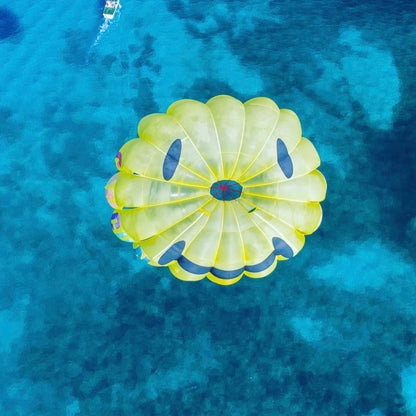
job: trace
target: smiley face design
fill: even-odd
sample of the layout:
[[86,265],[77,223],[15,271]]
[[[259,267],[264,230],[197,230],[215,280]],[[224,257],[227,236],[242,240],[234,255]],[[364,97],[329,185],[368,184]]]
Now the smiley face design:
[[205,103],[187,99],[174,102],[164,114],[151,114],[141,120],[138,127],[138,138],[126,142],[116,156],[117,174],[112,177],[106,187],[107,200],[114,209],[111,221],[114,233],[122,240],[140,247],[152,266],[167,266],[175,276],[182,280],[195,281],[207,277],[215,283],[227,285],[237,282],[244,275],[255,278],[266,276],[274,270],[278,261],[290,259],[302,249],[307,234],[311,234],[319,227],[322,217],[321,201],[326,197],[326,179],[317,169],[320,159],[312,143],[302,135],[299,119],[293,111],[279,108],[272,100],[263,97],[255,98],[243,103],[232,97],[223,95],[214,97]]

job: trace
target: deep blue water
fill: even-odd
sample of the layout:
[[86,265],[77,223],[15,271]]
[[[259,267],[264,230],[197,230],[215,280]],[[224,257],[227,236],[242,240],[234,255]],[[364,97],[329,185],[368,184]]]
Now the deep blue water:
[[0,40],[4,40],[16,36],[20,30],[20,26],[18,17],[11,9],[4,7],[0,7]]
[[[0,288],[0,416],[182,415],[266,416],[279,415],[416,416],[416,151],[416,56],[414,48],[416,14],[413,1],[234,1],[225,2],[125,0],[113,23],[100,31],[103,2],[33,3],[18,0],[0,3],[0,141],[3,153],[0,163],[1,238]],[[302,121],[303,133],[317,147],[328,186],[322,225],[307,241],[304,249],[293,259],[280,263],[272,276],[257,280],[244,278],[234,286],[221,287],[206,280],[190,284],[173,278],[167,270],[153,268],[137,257],[131,246],[116,239],[110,228],[111,209],[104,198],[104,186],[114,171],[114,155],[125,141],[136,136],[137,122],[148,113],[166,110],[171,102],[185,97],[205,101],[216,94],[230,94],[243,101],[256,96],[270,96],[280,107],[294,109]]]

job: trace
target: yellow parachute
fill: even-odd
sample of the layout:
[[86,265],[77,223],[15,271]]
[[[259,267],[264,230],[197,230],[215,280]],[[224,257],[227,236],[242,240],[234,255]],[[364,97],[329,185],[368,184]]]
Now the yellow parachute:
[[182,280],[197,281],[206,277],[218,284],[229,285],[239,281],[243,275],[255,278],[264,277],[274,270],[278,261],[293,257],[302,249],[306,234],[312,234],[321,223],[322,210],[319,202],[325,199],[326,183],[324,176],[316,169],[320,164],[320,159],[312,143],[302,136],[299,119],[293,111],[279,108],[271,99],[261,97],[252,99],[244,103],[230,96],[220,95],[209,100],[206,104],[188,99],[177,101],[169,107],[166,114],[151,114],[141,120],[138,127],[138,138],[126,142],[117,154],[115,161],[119,172],[111,178],[106,187],[107,200],[114,210],[111,220],[114,233],[123,241],[132,242],[134,247],[140,247],[152,266],[168,266],[173,275]]

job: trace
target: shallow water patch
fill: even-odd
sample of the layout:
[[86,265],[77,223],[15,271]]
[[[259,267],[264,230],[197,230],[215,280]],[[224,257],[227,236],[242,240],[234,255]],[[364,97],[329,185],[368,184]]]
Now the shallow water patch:
[[383,50],[376,46],[369,44],[363,40],[360,31],[354,28],[350,28],[341,32],[339,43],[349,48],[349,52],[341,59],[341,64],[344,76],[348,84],[349,91],[353,99],[357,100],[365,111],[367,120],[372,127],[382,130],[387,130],[391,128],[394,120],[394,107],[400,100],[400,81],[397,69],[392,55],[389,51]]

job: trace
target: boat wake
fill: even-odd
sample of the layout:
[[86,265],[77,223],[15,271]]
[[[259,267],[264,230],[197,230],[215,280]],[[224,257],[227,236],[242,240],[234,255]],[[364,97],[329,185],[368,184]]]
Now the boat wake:
[[96,38],[91,47],[92,48],[96,47],[98,44],[102,36],[106,31],[109,27],[112,22],[112,20],[110,19],[105,19],[104,24],[103,22],[99,28],[99,32]]
[[111,24],[116,23],[119,21],[120,14],[121,4],[120,4],[117,11],[115,13],[117,18],[116,19],[110,18],[105,18],[103,23],[99,26],[99,31],[94,41],[88,50],[86,62],[88,64],[90,63],[91,59],[94,55],[94,51],[95,49],[98,45],[104,33],[107,31]]

